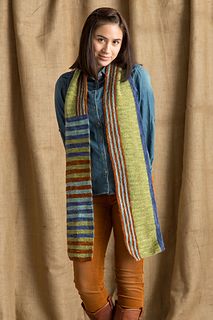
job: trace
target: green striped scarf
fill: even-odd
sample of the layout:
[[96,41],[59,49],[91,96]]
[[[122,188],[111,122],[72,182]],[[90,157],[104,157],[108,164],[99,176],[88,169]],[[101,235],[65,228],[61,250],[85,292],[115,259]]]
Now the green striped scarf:
[[[140,118],[140,113],[134,84],[131,78],[127,81],[121,82],[122,70],[113,64],[106,67],[103,102],[107,142],[113,169],[119,213],[124,233],[124,239],[129,253],[137,260],[156,254],[164,250],[164,245],[160,229],[148,157],[148,153]],[[94,217],[91,172],[90,136],[87,97],[87,77],[78,70],[75,70],[68,89],[65,101],[65,137],[66,159],[66,188],[67,210],[67,227],[68,255],[71,260],[87,261],[92,259],[94,234]]]

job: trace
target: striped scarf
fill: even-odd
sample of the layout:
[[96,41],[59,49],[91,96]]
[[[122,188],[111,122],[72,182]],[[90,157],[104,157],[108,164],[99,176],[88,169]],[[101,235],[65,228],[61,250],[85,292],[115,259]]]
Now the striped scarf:
[[[143,131],[141,124],[139,107],[133,82],[131,78],[127,81],[121,82],[122,70],[113,64],[106,67],[106,73],[104,86],[103,103],[107,142],[113,169],[119,213],[124,233],[124,239],[129,253],[137,260],[156,254],[164,250],[164,246],[157,215],[157,211],[153,188],[147,148]],[[94,222],[93,199],[91,174],[90,136],[87,97],[87,77],[78,70],[75,70],[66,95],[65,104],[65,138],[66,160],[66,188],[67,210],[67,227],[68,255],[71,260],[87,261],[92,259],[94,234]]]

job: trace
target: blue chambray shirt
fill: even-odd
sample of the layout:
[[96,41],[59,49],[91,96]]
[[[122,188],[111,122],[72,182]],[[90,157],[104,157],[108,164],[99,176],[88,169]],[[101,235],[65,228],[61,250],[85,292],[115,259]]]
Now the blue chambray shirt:
[[[91,152],[92,174],[92,182],[93,194],[115,194],[115,186],[112,166],[108,150],[106,135],[105,130],[104,116],[102,104],[102,100],[105,72],[105,68],[103,68],[99,71],[98,80],[88,76],[88,109],[90,125]],[[137,64],[133,66],[131,76],[136,89],[138,101],[140,109],[142,125],[148,150],[151,170],[154,156],[154,134],[155,124],[154,101],[154,97],[149,74],[143,66]],[[55,103],[56,115],[60,133],[64,144],[65,142],[65,126],[64,107],[66,94],[74,71],[63,73],[57,80],[55,87]]]

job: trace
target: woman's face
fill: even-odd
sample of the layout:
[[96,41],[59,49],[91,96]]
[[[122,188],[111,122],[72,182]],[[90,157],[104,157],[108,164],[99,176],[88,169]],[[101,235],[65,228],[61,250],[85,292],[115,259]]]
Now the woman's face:
[[92,40],[93,50],[95,57],[95,59],[99,68],[109,65],[117,56],[120,50],[122,42],[123,37],[123,33],[121,29],[118,24],[112,23],[108,23],[110,24],[106,24],[102,25],[95,30],[93,36]]

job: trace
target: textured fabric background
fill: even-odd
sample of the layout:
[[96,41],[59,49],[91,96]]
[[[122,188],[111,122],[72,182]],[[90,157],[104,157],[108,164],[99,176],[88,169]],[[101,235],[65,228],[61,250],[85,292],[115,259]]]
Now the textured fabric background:
[[[84,20],[93,9],[102,6],[111,6],[119,9],[126,18],[129,24],[137,60],[150,71],[156,102],[156,139],[153,172],[160,221],[165,240],[166,252],[145,260],[145,320],[211,320],[213,316],[213,196],[213,105],[213,67],[212,63],[213,51],[213,0],[141,0],[125,1],[41,0],[0,0],[0,92],[1,100],[0,117],[1,121],[0,130],[1,150],[0,173],[0,320],[85,320],[73,282],[71,262],[67,259],[66,246],[65,201],[65,159],[64,148],[57,128],[54,105],[54,84],[59,75],[68,70],[77,53],[79,37]],[[114,289],[112,266],[113,262],[113,239],[111,239],[106,261],[106,280],[112,293]]]

